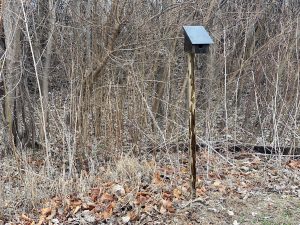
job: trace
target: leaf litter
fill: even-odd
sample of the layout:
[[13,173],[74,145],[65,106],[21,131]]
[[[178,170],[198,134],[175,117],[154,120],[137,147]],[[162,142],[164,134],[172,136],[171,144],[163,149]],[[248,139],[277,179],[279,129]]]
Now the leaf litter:
[[[117,179],[109,176],[97,177],[97,185],[84,192],[77,192],[67,195],[58,195],[45,199],[39,210],[19,212],[9,218],[4,216],[0,217],[0,224],[23,224],[27,225],[58,224],[260,224],[265,221],[276,224],[286,223],[295,225],[300,219],[300,160],[288,160],[278,167],[276,159],[245,153],[240,153],[234,156],[234,166],[221,159],[216,155],[203,152],[198,158],[197,199],[190,199],[189,174],[188,164],[180,162],[180,158],[184,159],[188,157],[186,153],[172,155],[167,160],[154,163],[150,161],[143,162],[151,172],[142,175],[137,179],[137,183],[127,178]],[[209,168],[205,167],[208,157],[210,164]]]

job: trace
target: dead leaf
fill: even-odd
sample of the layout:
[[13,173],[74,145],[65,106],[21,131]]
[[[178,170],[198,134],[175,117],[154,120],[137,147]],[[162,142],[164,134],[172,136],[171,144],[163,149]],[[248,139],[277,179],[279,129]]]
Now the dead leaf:
[[130,211],[130,213],[129,211],[127,215],[130,217],[130,221],[134,221],[138,219],[138,215],[137,211]]
[[226,187],[223,185],[222,185],[220,180],[216,180],[213,184],[213,186],[217,188],[219,192],[224,193],[226,193]]
[[112,212],[106,211],[105,210],[102,214],[102,218],[105,220],[110,218],[112,216]]
[[219,174],[215,172],[211,171],[210,173],[209,171],[209,177],[213,179],[215,178],[220,179],[221,178]]
[[153,178],[153,183],[157,185],[160,185],[164,182],[162,180],[159,172],[155,172],[157,173],[154,173]]
[[169,212],[174,213],[175,212],[175,208],[173,207],[173,203],[169,200],[162,199],[162,206]]
[[300,169],[300,160],[292,160],[287,164],[290,168],[295,169]]
[[166,192],[165,191],[162,195],[162,198],[165,199],[171,199],[172,197],[172,195],[170,193]]
[[49,216],[52,210],[50,209],[52,208],[42,208],[41,211],[41,215],[45,217]]
[[93,202],[90,201],[83,203],[82,208],[85,210],[91,210],[95,208],[97,205]]
[[173,194],[175,198],[179,199],[182,195],[182,191],[180,189],[176,188],[173,190]]
[[120,185],[114,185],[112,189],[112,192],[117,196],[124,196],[126,193],[124,187]]
[[98,198],[100,195],[102,191],[100,188],[92,188],[91,191],[90,196],[93,202],[94,201],[95,202]]
[[213,186],[218,187],[221,185],[221,181],[220,180],[216,180],[213,184]]
[[163,204],[160,208],[160,213],[162,214],[164,214],[168,211],[164,208]]
[[153,205],[150,204],[146,204],[143,210],[143,212],[149,213],[153,211]]
[[174,173],[174,169],[171,165],[167,165],[167,166],[163,168],[164,173],[166,174],[170,174]]
[[24,214],[22,214],[20,218],[20,219],[28,222],[32,222],[33,220],[26,215]]
[[146,192],[138,192],[136,198],[134,202],[136,205],[143,205],[149,200],[150,196],[150,194]]
[[223,194],[227,192],[226,189],[227,188],[223,185],[222,185],[218,187],[219,192],[223,193]]
[[105,219],[105,220],[110,218],[112,216],[114,207],[115,207],[115,203],[113,201],[106,209],[102,214],[103,219]]
[[101,197],[100,201],[103,203],[104,202],[112,202],[114,199],[112,195],[108,193],[104,193]]
[[151,169],[155,167],[156,163],[154,160],[150,160],[152,161],[146,161],[144,164],[144,166]]
[[56,208],[56,209],[60,207],[62,203],[61,199],[58,197],[53,197],[51,200],[51,208]]
[[41,216],[37,225],[42,225],[45,221],[45,217]]
[[81,208],[80,204],[79,206],[76,206],[73,211],[73,215],[75,215]]
[[122,217],[122,221],[125,225],[126,224],[131,221],[135,221],[138,217],[137,213],[135,211],[131,211],[127,213],[127,215]]
[[103,187],[107,188],[111,188],[114,183],[112,182],[108,182],[104,184],[103,183]]
[[256,166],[260,164],[261,164],[261,159],[259,157],[255,156],[253,160],[252,162],[251,160],[251,164],[252,166]]
[[138,191],[137,196],[150,196],[150,193],[148,192],[139,192]]
[[182,185],[177,188],[180,189],[182,193],[182,195],[186,196],[189,195],[190,195],[189,189],[190,185],[189,183],[186,183]]
[[54,207],[53,209],[52,207],[51,212],[49,216],[47,216],[46,220],[48,221],[53,219],[55,216],[57,211]]
[[76,208],[77,206],[81,206],[82,204],[82,200],[80,199],[75,199],[71,200],[71,203],[70,204],[72,208]]
[[122,222],[126,224],[127,223],[130,221],[130,217],[131,216],[127,215],[123,217],[122,218]]
[[181,173],[185,174],[190,172],[189,168],[185,167],[182,167],[180,170]]
[[202,196],[206,195],[206,191],[207,191],[203,185],[201,188],[197,188],[196,191],[197,196]]

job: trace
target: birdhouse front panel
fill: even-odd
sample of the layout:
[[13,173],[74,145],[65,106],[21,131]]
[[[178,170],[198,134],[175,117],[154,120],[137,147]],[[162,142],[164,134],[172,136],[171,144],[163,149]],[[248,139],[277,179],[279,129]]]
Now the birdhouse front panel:
[[213,43],[213,41],[211,37],[210,37],[208,33],[203,26],[185,26],[183,27],[184,31],[184,50],[185,52],[194,53],[207,53],[209,48],[209,45]]

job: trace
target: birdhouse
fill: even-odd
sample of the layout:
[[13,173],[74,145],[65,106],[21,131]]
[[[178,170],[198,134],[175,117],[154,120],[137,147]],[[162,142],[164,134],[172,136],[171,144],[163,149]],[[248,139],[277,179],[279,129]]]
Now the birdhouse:
[[207,53],[209,49],[209,45],[214,43],[212,39],[209,35],[208,33],[203,26],[183,26],[184,34],[184,51],[190,53]]

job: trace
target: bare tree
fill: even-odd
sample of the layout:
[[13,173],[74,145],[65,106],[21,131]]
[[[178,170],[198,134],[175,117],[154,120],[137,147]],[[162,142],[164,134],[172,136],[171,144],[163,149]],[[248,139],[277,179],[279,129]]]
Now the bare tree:
[[14,1],[5,1],[3,7],[3,24],[5,37],[6,47],[6,72],[4,78],[5,94],[5,108],[4,106],[5,124],[6,131],[5,133],[7,142],[13,149],[18,141],[17,139],[19,131],[18,128],[18,118],[17,111],[18,105],[20,108],[20,82],[22,81],[21,64],[21,45],[20,38],[21,31],[20,26],[21,22],[20,13],[20,6],[18,2]]

